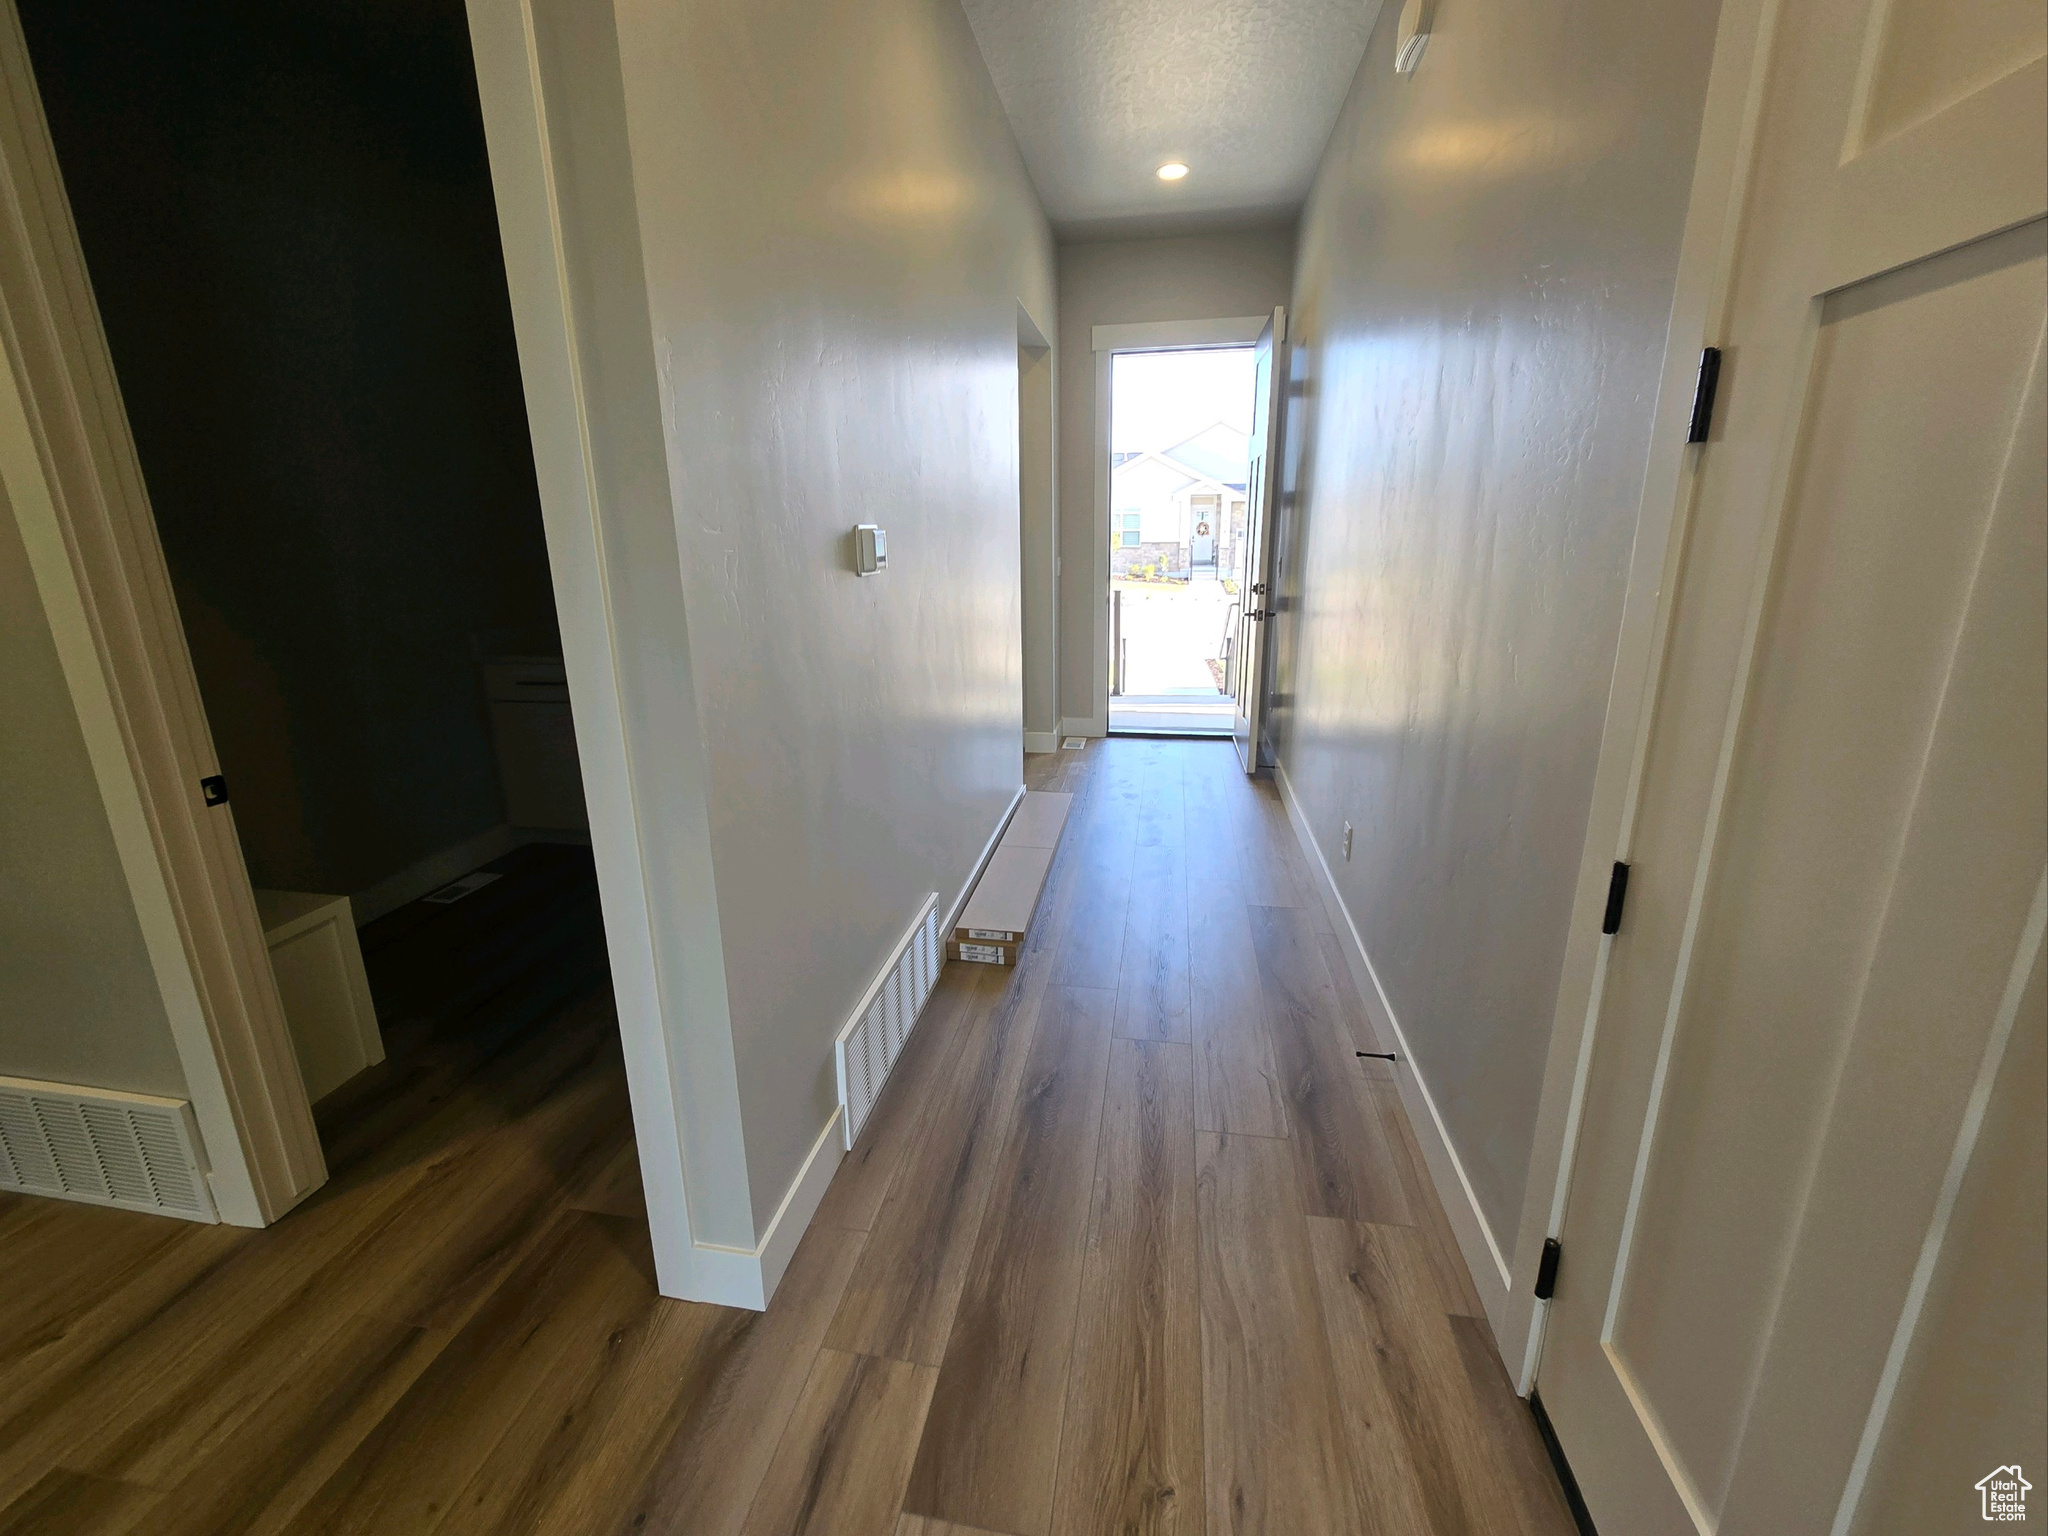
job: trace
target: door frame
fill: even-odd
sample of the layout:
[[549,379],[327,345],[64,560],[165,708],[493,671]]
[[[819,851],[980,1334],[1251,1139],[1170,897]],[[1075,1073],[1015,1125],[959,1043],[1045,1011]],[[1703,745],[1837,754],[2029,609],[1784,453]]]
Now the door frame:
[[1018,436],[1020,565],[1020,629],[1024,749],[1028,754],[1056,751],[1061,723],[1058,714],[1059,647],[1057,602],[1059,522],[1057,499],[1057,359],[1047,331],[1019,298],[1017,305],[1019,364]]
[[1094,498],[1091,590],[1097,594],[1092,606],[1091,717],[1062,721],[1062,733],[1098,737],[1107,736],[1109,707],[1110,483],[1111,388],[1113,357],[1120,353],[1179,351],[1255,346],[1271,314],[1238,317],[1096,325],[1092,329],[1095,422],[1093,472]]
[[[1275,562],[1273,556],[1286,431],[1288,310],[1277,305],[1254,350],[1254,425],[1260,449],[1247,463],[1245,548],[1242,552],[1246,582],[1239,598],[1236,645],[1232,658],[1237,688],[1232,695],[1231,734],[1233,745],[1246,774],[1256,776],[1277,766],[1268,735],[1267,705],[1271,692],[1269,676],[1273,608],[1259,600],[1271,598]],[[1265,350],[1265,380],[1260,389],[1257,363],[1259,346]]]
[[1722,334],[1731,286],[1736,242],[1763,101],[1763,73],[1782,0],[1723,0],[1710,68],[1620,626],[1538,1106],[1528,1182],[1516,1230],[1505,1245],[1479,1221],[1487,1253],[1476,1257],[1466,1245],[1499,1346],[1523,1396],[1535,1389],[1548,1304],[1533,1295],[1545,1242],[1561,1232],[1612,940],[1600,932],[1613,865],[1629,861],[1653,717],[1671,628],[1678,569],[1695,500],[1699,457],[1713,446],[1688,441],[1702,350]]
[[[681,607],[656,587],[679,571],[673,548],[650,555],[611,515],[631,473],[666,484],[658,421],[618,429],[599,432],[606,382],[587,362],[616,312],[591,313],[568,245],[557,166],[571,151],[550,136],[565,106],[545,93],[542,24],[596,27],[572,52],[584,88],[621,90],[609,8],[553,7],[539,18],[532,0],[468,0],[466,8],[586,792],[607,947],[659,1288],[664,1295],[761,1310],[774,1292],[841,1156],[836,1107],[771,1215],[757,1222],[748,1185],[718,914],[712,891],[702,741],[691,691]],[[222,1219],[254,1227],[274,1221],[326,1181],[327,1171],[228,805],[205,806],[199,781],[220,771],[133,441],[14,3],[0,0],[0,384],[0,480],[20,522],[188,1084]],[[646,729],[671,744],[638,779],[628,766],[627,737]],[[625,169],[623,118],[595,124],[606,176]],[[658,657],[617,637],[638,620],[659,643]],[[637,274],[637,232],[616,246]],[[608,268],[597,285],[613,301],[624,295]],[[645,382],[634,398],[654,400],[650,351]]]
[[216,1207],[230,1225],[267,1226],[323,1184],[328,1175],[228,802],[208,806],[200,783],[220,771],[139,463],[16,9],[10,0],[0,18],[0,351],[0,479],[20,528],[199,1125]]

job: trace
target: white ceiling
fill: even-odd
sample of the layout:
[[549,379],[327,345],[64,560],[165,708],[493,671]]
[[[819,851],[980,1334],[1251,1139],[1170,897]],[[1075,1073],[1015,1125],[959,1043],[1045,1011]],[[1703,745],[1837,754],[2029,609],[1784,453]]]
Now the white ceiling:
[[[1381,0],[963,0],[963,5],[1050,218],[1062,236],[1161,233],[1293,213],[1302,202],[1379,10]],[[1192,169],[1178,185],[1156,177],[1158,165],[1177,158]]]

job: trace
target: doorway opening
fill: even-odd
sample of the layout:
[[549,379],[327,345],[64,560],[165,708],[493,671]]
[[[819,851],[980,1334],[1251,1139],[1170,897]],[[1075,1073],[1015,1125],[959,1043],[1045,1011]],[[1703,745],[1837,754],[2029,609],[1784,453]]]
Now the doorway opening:
[[608,1177],[617,1205],[637,1198],[631,1128],[581,772],[466,18],[460,0],[436,0],[376,18],[296,3],[251,16],[173,13],[132,0],[93,11],[23,0],[23,35],[139,468],[170,588],[162,644],[184,652],[218,771],[202,781],[207,805],[235,843],[225,907],[252,907],[299,1073],[265,1078],[312,1120],[332,1204],[404,1165],[498,1137],[510,1163],[546,1142],[518,1199],[541,1203]]
[[1108,728],[1114,734],[1230,734],[1233,714],[1232,675],[1243,603],[1256,364],[1252,346],[1220,346],[1181,350],[1116,352],[1110,359],[1109,524],[1110,622]]

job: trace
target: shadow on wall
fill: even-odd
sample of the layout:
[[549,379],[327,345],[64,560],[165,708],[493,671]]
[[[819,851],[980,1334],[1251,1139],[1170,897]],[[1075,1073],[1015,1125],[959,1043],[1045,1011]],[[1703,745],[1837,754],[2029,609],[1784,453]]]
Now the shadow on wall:
[[517,632],[528,650],[556,650],[553,603],[465,17],[460,0],[164,6],[125,0],[80,7],[53,0],[21,0],[22,18],[255,884],[352,893],[505,820],[475,658],[488,637]]

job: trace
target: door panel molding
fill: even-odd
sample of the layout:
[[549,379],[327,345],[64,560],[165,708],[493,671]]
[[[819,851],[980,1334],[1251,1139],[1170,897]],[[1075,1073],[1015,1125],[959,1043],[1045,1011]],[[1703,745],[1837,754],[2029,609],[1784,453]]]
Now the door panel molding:
[[[1757,1387],[1734,1467],[1726,1515],[1735,1530],[1769,1516],[1802,1529],[1849,1529],[1860,1497],[1860,1477],[1882,1441],[1898,1366],[1912,1345],[1925,1292],[2025,990],[2038,965],[2048,898],[2048,807],[2008,755],[1986,749],[1961,723],[1996,700],[2003,732],[2039,745],[2048,738],[2048,525],[2038,512],[2048,496],[2048,338],[2037,334],[1984,537],[1977,554],[1893,874],[1878,944],[1830,1105]],[[1821,1392],[1870,1404],[1856,1421],[1814,1412]],[[1873,1184],[1887,1192],[1876,1218],[1840,1219]],[[2004,933],[1982,931],[1976,920],[1985,901],[2015,920]],[[1795,1459],[1781,1443],[1788,1421],[1814,1426]],[[1845,1307],[1837,1292],[1839,1275],[1857,1273],[1859,1304]],[[1920,1113],[1902,1118],[1892,1108],[1908,1095]]]
[[[1922,121],[1846,157],[1836,177],[1832,207],[1825,212],[1830,234],[1814,290],[1825,293],[2021,224],[2048,212],[2048,59],[2037,57]],[[1990,137],[2006,138],[2020,150],[2011,156],[1982,157],[1972,149]],[[1926,195],[1938,183],[1943,196]]]

